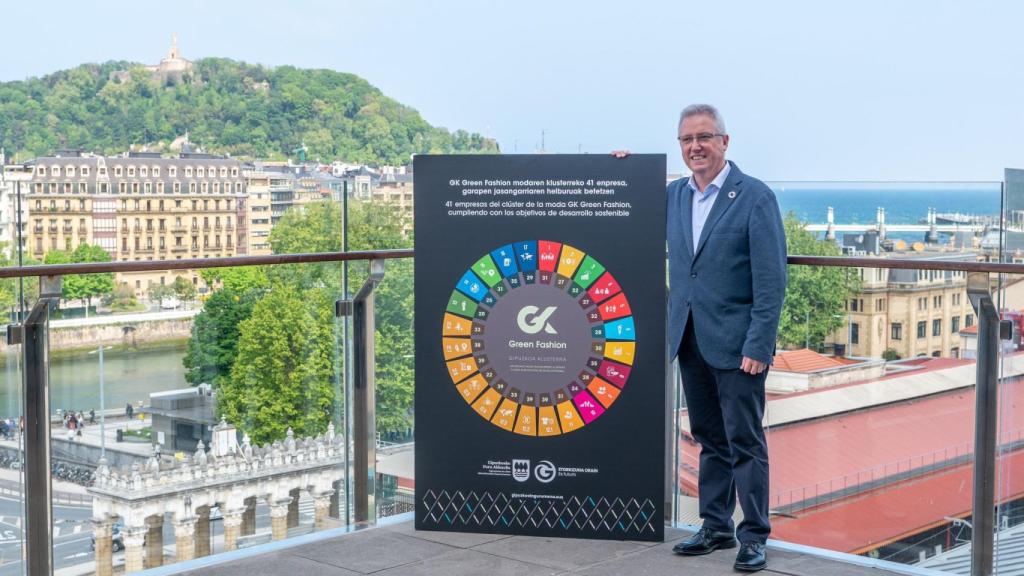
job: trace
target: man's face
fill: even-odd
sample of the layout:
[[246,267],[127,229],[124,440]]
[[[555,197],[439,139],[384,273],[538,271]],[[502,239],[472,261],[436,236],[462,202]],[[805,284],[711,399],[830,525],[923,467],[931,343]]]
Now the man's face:
[[[684,119],[679,129],[679,137],[682,155],[685,163],[695,175],[707,180],[713,179],[724,166],[725,162],[725,152],[728,147],[729,135],[719,135],[714,121],[709,115],[699,114]],[[709,140],[707,135],[714,135]]]

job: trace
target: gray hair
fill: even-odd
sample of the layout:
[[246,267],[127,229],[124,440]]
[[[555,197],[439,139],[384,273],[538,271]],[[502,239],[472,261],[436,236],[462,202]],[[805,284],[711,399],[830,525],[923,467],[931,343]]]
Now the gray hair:
[[726,134],[726,128],[722,116],[716,108],[709,104],[693,104],[684,108],[680,114],[677,130],[679,129],[686,118],[699,115],[705,115],[710,117],[715,122],[716,130],[719,134]]

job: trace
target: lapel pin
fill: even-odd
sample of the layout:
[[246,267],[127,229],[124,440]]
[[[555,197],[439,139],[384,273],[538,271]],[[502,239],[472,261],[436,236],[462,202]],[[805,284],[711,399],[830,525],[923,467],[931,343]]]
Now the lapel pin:
[[728,192],[728,197],[729,199],[733,199],[736,197],[736,193],[735,191],[732,191]]

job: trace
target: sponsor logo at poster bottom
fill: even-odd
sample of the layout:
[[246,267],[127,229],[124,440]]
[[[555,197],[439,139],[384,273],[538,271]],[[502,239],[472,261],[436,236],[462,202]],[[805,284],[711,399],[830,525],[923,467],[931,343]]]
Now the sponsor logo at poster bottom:
[[534,475],[537,480],[543,483],[548,483],[555,479],[557,472],[556,468],[550,461],[541,461],[534,467]]
[[515,480],[519,482],[524,482],[528,480],[530,476],[530,460],[526,459],[513,459],[512,464],[512,475]]

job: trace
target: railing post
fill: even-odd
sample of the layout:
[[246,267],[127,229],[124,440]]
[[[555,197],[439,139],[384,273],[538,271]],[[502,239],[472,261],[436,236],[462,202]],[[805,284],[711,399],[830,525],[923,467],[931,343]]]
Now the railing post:
[[996,446],[998,358],[1000,335],[1000,320],[991,296],[988,273],[968,273],[967,292],[978,319],[978,347],[977,352],[975,426],[972,519],[971,575],[976,576],[991,576],[993,572],[995,505],[994,496]]
[[26,573],[33,575],[50,575],[53,569],[52,550],[52,490],[50,468],[50,448],[48,328],[49,307],[59,299],[61,291],[60,276],[45,276],[40,278],[40,296],[22,325],[9,327],[15,338],[19,338],[23,348],[23,407],[24,427],[22,439],[24,462],[25,519],[24,525]]
[[374,346],[375,324],[374,318],[375,308],[374,289],[384,276],[384,259],[370,260],[370,274],[353,301],[354,376],[352,405],[353,417],[354,518],[355,523],[372,523],[376,522],[375,495],[376,432],[375,427],[375,350]]

